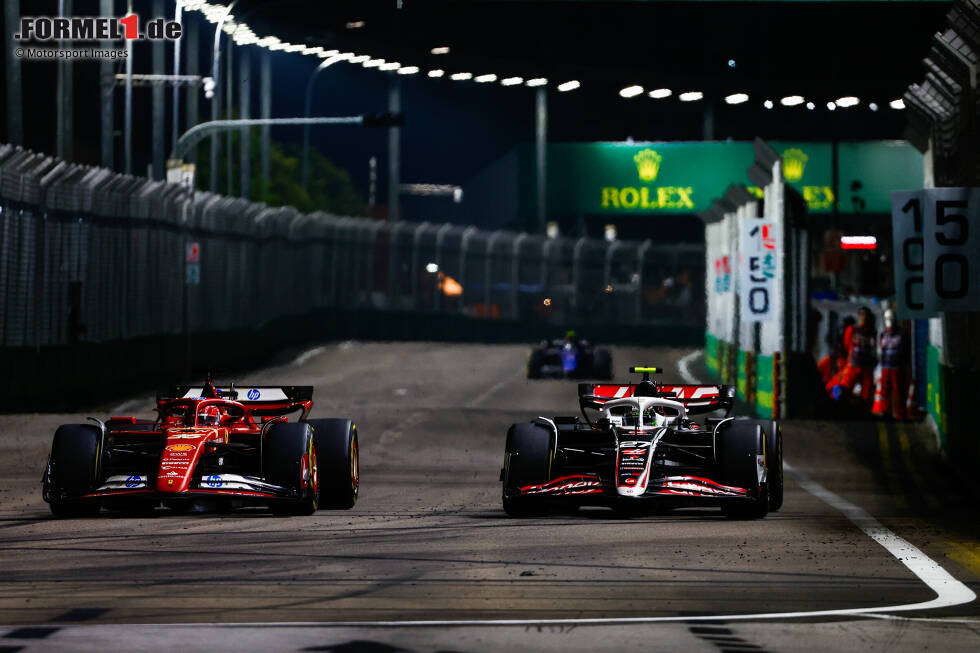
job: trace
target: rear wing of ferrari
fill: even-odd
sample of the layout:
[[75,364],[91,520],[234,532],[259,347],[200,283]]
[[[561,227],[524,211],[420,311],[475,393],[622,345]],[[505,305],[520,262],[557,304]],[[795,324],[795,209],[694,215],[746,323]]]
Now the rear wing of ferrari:
[[644,381],[638,384],[593,384],[583,383],[578,385],[579,400],[581,408],[601,408],[607,401],[637,396],[666,398],[682,403],[690,414],[704,413],[719,410],[731,411],[734,405],[735,391],[733,386],[721,385],[667,384]]
[[[298,411],[302,411],[300,419],[304,419],[309,413],[312,407],[313,386],[248,386],[238,387],[230,386],[211,386],[219,398],[235,401],[244,405],[253,417],[259,418],[263,421]],[[204,397],[206,385],[175,385],[160,390],[157,395],[158,408],[167,402],[182,399],[196,399]],[[213,396],[209,390],[208,396]]]
[[[214,386],[221,398],[228,399],[246,404],[281,403],[298,403],[312,401],[313,386],[245,386],[239,387],[233,386]],[[199,398],[203,396],[204,390],[204,385],[175,385],[160,390],[157,394],[157,402],[175,399],[184,399]]]

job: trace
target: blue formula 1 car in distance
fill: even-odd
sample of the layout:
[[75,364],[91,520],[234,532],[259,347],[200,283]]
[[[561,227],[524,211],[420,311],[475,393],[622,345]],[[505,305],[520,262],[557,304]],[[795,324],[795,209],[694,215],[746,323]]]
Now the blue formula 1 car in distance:
[[531,379],[548,378],[565,378],[607,380],[612,379],[612,356],[608,349],[596,347],[587,340],[576,338],[575,331],[568,331],[563,339],[544,340],[531,352],[527,365],[527,377]]

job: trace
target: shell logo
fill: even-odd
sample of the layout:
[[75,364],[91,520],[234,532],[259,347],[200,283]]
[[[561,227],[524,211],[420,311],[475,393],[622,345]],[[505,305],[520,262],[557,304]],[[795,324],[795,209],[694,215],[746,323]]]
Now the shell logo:
[[194,449],[194,445],[184,444],[177,444],[166,447],[167,450],[173,452],[184,452],[189,451]]

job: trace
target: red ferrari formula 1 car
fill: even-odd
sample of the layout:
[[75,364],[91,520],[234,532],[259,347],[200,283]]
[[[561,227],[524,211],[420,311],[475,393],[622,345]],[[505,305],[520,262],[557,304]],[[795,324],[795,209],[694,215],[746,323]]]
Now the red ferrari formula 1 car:
[[[306,419],[312,407],[312,386],[217,388],[209,378],[203,387],[175,386],[158,395],[156,421],[114,416],[105,422],[91,417],[91,424],[63,425],[57,429],[43,478],[43,497],[56,516],[93,515],[101,509],[152,509],[161,504],[178,511],[187,511],[196,506],[226,508],[257,503],[269,506],[276,515],[310,515],[319,508],[350,509],[358,497],[358,445],[356,425],[349,419]],[[287,415],[299,413],[297,421],[288,422]]]
[[[591,504],[606,505],[628,512],[695,506],[719,506],[730,517],[759,518],[783,504],[782,438],[778,423],[729,417],[734,401],[734,389],[728,386],[653,383],[648,376],[658,368],[636,367],[629,371],[643,373],[643,380],[635,384],[605,385],[579,384],[579,400],[584,422],[577,417],[538,418],[529,423],[512,425],[507,434],[504,463],[500,477],[503,482],[503,507],[510,516],[537,515],[552,507],[572,507]],[[724,417],[707,417],[699,424],[689,415],[725,409]]]

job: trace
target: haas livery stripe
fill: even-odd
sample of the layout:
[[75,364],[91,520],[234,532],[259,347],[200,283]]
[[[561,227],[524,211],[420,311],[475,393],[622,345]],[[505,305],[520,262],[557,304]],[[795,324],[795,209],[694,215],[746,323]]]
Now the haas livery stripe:
[[578,475],[566,476],[556,479],[544,484],[524,486],[520,488],[521,494],[546,494],[554,496],[589,494],[602,493],[599,476],[592,474],[586,475]]
[[646,490],[652,458],[652,443],[647,441],[628,442],[621,442],[617,453],[616,468],[616,486],[617,494],[627,496],[638,496],[643,494]]
[[650,481],[648,492],[654,494],[692,496],[746,496],[750,493],[745,489],[733,486],[726,486],[706,478],[689,476],[673,476],[654,479]]
[[[705,405],[716,402],[720,399],[720,388],[716,385],[665,385],[661,389],[666,393],[673,393],[674,396],[670,398],[688,405]],[[594,386],[593,392],[596,397],[608,399],[628,398],[634,396],[636,385],[604,385],[600,384]]]

